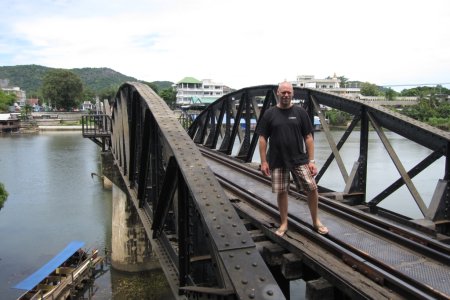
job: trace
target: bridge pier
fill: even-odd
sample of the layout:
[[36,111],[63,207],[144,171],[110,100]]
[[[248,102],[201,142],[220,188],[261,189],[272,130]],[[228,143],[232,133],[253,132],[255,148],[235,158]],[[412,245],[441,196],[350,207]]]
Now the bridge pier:
[[113,184],[112,187],[112,243],[111,264],[113,268],[121,271],[134,272],[147,271],[160,268],[159,263],[153,253],[150,242],[146,234],[144,227],[132,202],[127,196],[117,185]]

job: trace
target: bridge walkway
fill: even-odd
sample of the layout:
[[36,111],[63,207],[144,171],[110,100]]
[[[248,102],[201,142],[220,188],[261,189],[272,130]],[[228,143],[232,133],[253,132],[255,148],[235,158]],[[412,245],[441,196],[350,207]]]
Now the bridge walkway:
[[[361,283],[361,275],[354,278],[344,278],[348,268],[360,268],[360,272],[370,277],[373,281],[366,283],[375,289],[370,293],[378,293],[376,282],[384,284],[388,286],[401,277],[406,281],[401,284],[405,288],[414,290],[419,295],[421,289],[434,290],[437,296],[443,295],[446,299],[450,294],[450,280],[449,249],[448,245],[441,245],[448,252],[440,259],[421,253],[419,248],[403,245],[399,239],[382,233],[374,231],[341,216],[337,215],[324,204],[320,204],[319,215],[322,221],[331,230],[325,238],[314,232],[311,225],[311,218],[305,197],[294,193],[289,195],[289,217],[290,227],[284,239],[290,246],[286,246],[300,256],[310,255],[315,262],[328,261],[320,255],[333,255],[332,247],[341,247],[359,253],[365,262],[378,265],[379,271],[362,270],[362,266],[355,267],[356,262],[340,252],[338,254],[342,260],[343,264],[335,263],[328,266],[328,270],[320,274],[339,287],[339,281],[349,280],[353,286]],[[207,159],[208,164],[215,174],[225,181],[232,182],[237,186],[245,187],[247,193],[252,195],[271,207],[277,207],[276,195],[272,193],[269,181],[265,182],[246,175],[216,161],[212,159]],[[271,231],[275,231],[278,226],[278,218],[269,218],[263,222],[261,216],[253,218],[258,228],[265,227]],[[295,246],[297,241],[302,246],[318,242],[325,248],[325,252],[307,249],[308,253],[304,253],[302,249]],[[414,231],[416,236],[425,240],[430,240],[434,237],[428,236],[424,232]],[[399,230],[412,231],[400,224],[392,224],[392,228]],[[369,218],[377,219],[382,222],[393,222],[385,220],[378,216],[368,215]],[[273,233],[272,237],[278,244],[283,244]],[[251,208],[246,210],[250,214],[258,209]],[[377,298],[381,296],[372,294],[369,298]],[[361,213],[358,209],[354,208],[356,215]],[[299,224],[304,229],[299,229],[295,224]],[[322,202],[326,197],[320,196]],[[331,274],[336,274],[333,279]],[[366,286],[366,291],[370,290]]]

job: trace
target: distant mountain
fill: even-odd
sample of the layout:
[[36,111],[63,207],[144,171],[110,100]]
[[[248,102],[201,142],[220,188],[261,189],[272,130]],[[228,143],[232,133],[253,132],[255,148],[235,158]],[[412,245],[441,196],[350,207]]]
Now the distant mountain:
[[[16,66],[0,66],[0,80],[8,79],[10,87],[17,86],[26,91],[28,95],[38,92],[42,84],[43,78],[48,71],[54,69],[48,67],[37,65],[18,65]],[[108,68],[76,68],[74,69],[67,69],[78,75],[82,81],[85,88],[94,91],[95,93],[99,93],[104,90],[111,89],[116,89],[125,82],[130,81],[140,81],[133,77],[127,76]],[[168,81],[156,81],[150,83],[155,85],[160,91],[171,87],[173,83]]]

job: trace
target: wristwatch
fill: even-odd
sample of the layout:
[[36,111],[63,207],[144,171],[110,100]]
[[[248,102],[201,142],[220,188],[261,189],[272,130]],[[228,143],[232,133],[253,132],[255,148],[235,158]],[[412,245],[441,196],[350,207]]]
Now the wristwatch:
[[309,163],[315,163],[315,162],[314,158],[313,160],[309,160]]

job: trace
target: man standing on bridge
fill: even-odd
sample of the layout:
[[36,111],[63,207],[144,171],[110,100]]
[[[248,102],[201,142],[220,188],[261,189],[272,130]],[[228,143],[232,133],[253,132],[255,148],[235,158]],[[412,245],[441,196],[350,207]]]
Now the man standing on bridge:
[[[277,200],[280,217],[280,226],[275,233],[282,237],[288,229],[288,193],[291,173],[297,185],[307,193],[308,204],[314,229],[320,234],[324,235],[328,233],[328,229],[320,221],[318,215],[318,190],[314,177],[317,173],[314,157],[314,148],[313,127],[306,111],[301,107],[292,104],[293,94],[293,85],[286,81],[279,84],[277,91],[278,101],[277,105],[268,109],[264,114],[259,122],[256,133],[260,135],[259,140],[259,148],[261,160],[261,172],[266,176],[272,175],[272,191],[277,194]],[[305,153],[303,144],[307,145]],[[270,147],[267,154],[268,142]]]

